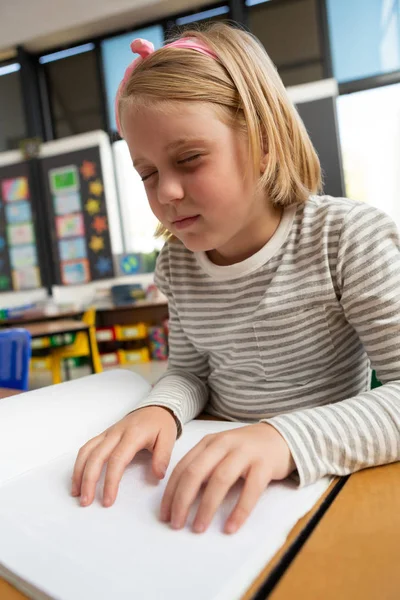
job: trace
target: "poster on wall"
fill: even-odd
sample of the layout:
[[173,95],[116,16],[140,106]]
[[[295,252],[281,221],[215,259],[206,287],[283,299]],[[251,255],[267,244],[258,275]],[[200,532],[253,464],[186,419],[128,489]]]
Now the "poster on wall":
[[53,255],[55,259],[57,284],[67,285],[87,283],[91,281],[114,277],[109,220],[105,195],[103,174],[99,146],[87,148],[46,156],[41,159],[42,171],[46,194],[46,199],[53,232]]
[[42,286],[36,239],[36,230],[32,200],[29,183],[29,174],[27,162],[21,162],[1,165],[1,154],[0,157],[0,292],[15,290],[15,291],[35,289]]

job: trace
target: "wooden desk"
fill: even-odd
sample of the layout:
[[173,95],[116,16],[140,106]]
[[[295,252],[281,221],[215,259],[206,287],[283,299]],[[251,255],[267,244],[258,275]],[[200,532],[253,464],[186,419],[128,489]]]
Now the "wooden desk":
[[61,311],[61,310],[51,314],[48,314],[41,310],[32,310],[27,311],[21,316],[0,321],[0,327],[23,327],[25,323],[44,322],[62,319],[70,319],[78,317],[82,315],[84,311],[69,310]]
[[168,304],[164,301],[146,301],[142,300],[130,305],[119,306],[111,305],[98,308],[96,313],[97,327],[107,327],[115,325],[129,325],[135,322],[145,322],[151,324],[157,324],[162,322],[168,318]]
[[339,495],[282,578],[271,596],[271,600],[287,600],[303,597],[309,600],[398,600],[400,596],[400,571],[399,567],[400,543],[400,463],[383,466],[358,472],[349,478]]
[[[117,324],[122,325],[131,324],[134,322],[161,322],[168,317],[168,305],[166,301],[152,301],[142,300],[128,305],[120,306],[116,306],[112,304],[106,304],[96,308],[97,320],[98,327],[104,327]],[[55,313],[49,314],[39,310],[30,310],[19,317],[0,321],[0,327],[12,327],[19,326],[23,327],[27,323],[35,323],[56,321],[62,319],[69,319],[81,317],[84,311],[71,310],[59,311]]]
[[34,338],[44,337],[48,336],[61,334],[74,333],[81,331],[88,332],[89,326],[82,321],[78,321],[70,319],[63,319],[54,321],[33,323],[26,323],[20,326],[29,331],[33,339]]
[[[0,388],[0,399],[15,395],[22,393],[22,391],[20,390],[8,388]],[[1,595],[0,597],[1,599]]]

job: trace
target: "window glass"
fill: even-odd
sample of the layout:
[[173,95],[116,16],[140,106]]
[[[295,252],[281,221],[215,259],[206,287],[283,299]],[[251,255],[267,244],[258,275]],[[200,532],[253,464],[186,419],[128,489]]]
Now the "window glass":
[[116,131],[115,112],[115,98],[118,87],[124,75],[126,67],[138,56],[133,54],[129,46],[134,38],[143,38],[153,43],[156,49],[160,48],[163,44],[164,40],[164,35],[162,25],[156,25],[104,40],[101,44],[104,74],[107,102],[108,117],[111,130]]
[[263,44],[271,59],[277,67],[285,85],[294,85],[317,80],[323,78],[323,59],[320,46],[320,38],[316,0],[296,0],[292,2],[252,4],[249,9],[249,23],[250,29]]
[[16,63],[0,64],[0,151],[5,151],[18,148],[20,140],[26,137],[26,128],[22,98],[20,79],[20,66],[17,62]]
[[400,0],[327,0],[328,17],[334,75],[341,82],[363,78],[400,69]]
[[341,96],[337,99],[338,117],[347,195],[354,199],[362,200],[383,210],[393,218],[400,228],[400,169],[400,84],[388,86]]
[[101,107],[101,91],[96,56],[93,43],[44,56],[39,59],[43,66],[48,82],[50,102],[53,116],[54,134],[56,138],[60,138],[72,135],[104,128]]

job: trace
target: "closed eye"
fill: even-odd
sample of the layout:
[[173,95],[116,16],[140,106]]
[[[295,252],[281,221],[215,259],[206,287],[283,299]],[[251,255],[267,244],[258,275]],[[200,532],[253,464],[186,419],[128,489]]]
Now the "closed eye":
[[195,160],[201,156],[200,154],[196,154],[196,155],[191,156],[182,160],[177,161],[179,165],[180,164],[183,164],[194,161]]
[[144,182],[148,179],[153,175],[156,174],[156,171],[152,172],[152,173],[142,176],[141,177],[142,182]]
[[[180,165],[181,165],[192,162],[201,157],[201,154],[196,154],[194,155],[184,159],[176,161]],[[156,171],[153,172],[143,176],[141,176],[141,180],[144,182],[150,178],[152,176],[158,172]]]

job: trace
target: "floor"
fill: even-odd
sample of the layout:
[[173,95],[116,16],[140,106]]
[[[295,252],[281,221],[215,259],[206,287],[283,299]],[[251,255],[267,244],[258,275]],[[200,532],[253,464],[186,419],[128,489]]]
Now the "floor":
[[[124,365],[122,368],[128,369],[137,373],[146,379],[150,384],[154,384],[166,370],[167,366],[167,361],[151,361],[151,362],[132,365]],[[36,389],[47,386],[52,384],[51,375],[47,370],[42,372],[37,372],[31,375],[29,389]],[[90,367],[78,367],[80,368],[70,369],[71,375],[71,379],[76,379],[90,374]]]

